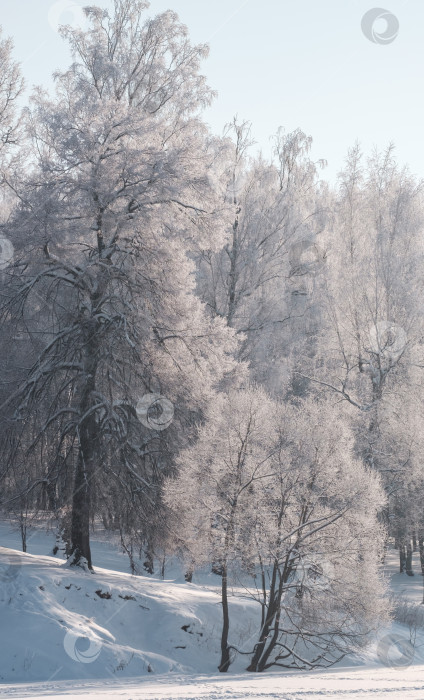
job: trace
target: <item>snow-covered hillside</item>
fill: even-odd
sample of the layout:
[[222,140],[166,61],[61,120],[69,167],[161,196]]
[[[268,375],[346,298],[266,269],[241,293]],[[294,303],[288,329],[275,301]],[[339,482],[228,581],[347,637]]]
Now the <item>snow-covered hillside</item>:
[[[229,675],[217,674],[219,658],[220,607],[217,577],[205,575],[198,584],[186,584],[182,576],[162,580],[152,577],[139,577],[96,566],[95,575],[69,568],[64,561],[39,553],[51,549],[52,539],[38,530],[29,542],[29,548],[38,554],[23,554],[16,549],[1,547],[0,552],[0,614],[2,622],[0,677],[3,685],[1,694],[6,697],[65,697],[196,698],[326,698],[400,697],[420,700],[424,697],[423,634],[413,629],[414,657],[407,659],[411,629],[396,622],[391,629],[383,630],[361,659],[345,659],[339,667],[324,672],[248,674],[244,671],[247,657],[239,656],[234,662]],[[253,623],[257,610],[251,601],[233,598],[235,626],[232,631],[232,640],[246,650],[251,648]],[[396,573],[396,557],[389,554],[387,569],[391,574],[394,591],[413,604],[421,601],[421,576],[409,577]],[[108,544],[94,541],[94,551],[98,561],[124,570],[125,558]],[[18,547],[17,536],[3,524],[1,528],[2,542]],[[403,650],[393,643],[393,634],[406,644]]]
[[[220,623],[219,597],[215,591],[195,585],[148,579],[97,568],[95,574],[76,571],[50,557],[16,556],[12,550],[0,549],[1,560],[8,562],[0,589],[0,599],[2,627],[8,630],[2,655],[0,677],[3,682],[30,680],[129,677],[150,673],[215,671],[219,662],[217,641]],[[247,636],[249,621],[240,611],[240,626]]]
[[[13,549],[0,547],[0,603],[2,627],[8,630],[7,639],[1,654],[0,677],[1,682],[44,681],[48,679],[119,678],[171,672],[215,672],[219,662],[219,642],[221,611],[217,576],[205,576],[205,585],[187,584],[181,575],[171,581],[148,577],[136,577],[96,566],[94,575],[70,567],[62,560],[47,556],[24,554]],[[233,632],[233,639],[242,646],[251,642],[251,624],[258,611],[251,600],[233,601],[234,610],[240,609]],[[128,560],[106,543],[95,541],[93,548],[95,560],[121,570],[128,567]],[[29,549],[50,551],[53,540],[39,531],[29,543]],[[9,533],[9,542],[18,546],[15,535]],[[236,668],[242,671],[246,660],[242,658]],[[3,525],[4,541],[8,538]]]

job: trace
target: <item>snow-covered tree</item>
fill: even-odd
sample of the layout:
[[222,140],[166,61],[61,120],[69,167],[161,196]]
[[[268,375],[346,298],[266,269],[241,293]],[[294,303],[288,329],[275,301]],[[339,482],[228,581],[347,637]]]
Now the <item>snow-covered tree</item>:
[[13,44],[11,39],[6,39],[2,37],[1,27],[0,29],[0,162],[2,173],[2,181],[5,175],[5,166],[11,150],[19,141],[20,132],[19,128],[20,124],[20,119],[18,102],[23,90],[24,85],[19,65],[13,59]]
[[293,336],[293,325],[301,315],[300,324],[304,323],[304,310],[300,312],[293,303],[291,278],[293,266],[292,254],[296,246],[307,240],[313,241],[323,228],[327,216],[326,199],[319,186],[318,173],[324,162],[314,163],[310,157],[312,140],[299,129],[289,134],[280,129],[274,140],[274,159],[268,164],[262,156],[251,157],[250,152],[253,142],[249,123],[235,120],[226,128],[225,135],[228,146],[223,164],[227,180],[226,199],[228,206],[228,236],[224,246],[216,253],[208,247],[198,254],[199,280],[199,292],[214,316],[224,319],[243,340],[240,349],[240,357],[249,361],[253,380],[267,386],[269,392],[281,393],[285,382],[284,369]]
[[251,559],[254,500],[252,496],[256,481],[269,478],[276,441],[275,426],[271,416],[276,407],[261,388],[253,388],[220,396],[209,409],[206,422],[195,445],[183,451],[178,459],[178,476],[166,484],[165,497],[169,507],[174,511],[177,542],[183,541],[187,554],[187,564],[213,563],[221,576],[221,594],[223,618],[219,671],[226,672],[230,664],[230,649],[228,641],[230,629],[230,619],[228,597],[228,584],[230,572],[234,566],[242,566]]
[[[383,154],[375,153],[366,166],[362,164],[361,150],[357,144],[349,153],[345,168],[341,175],[333,228],[327,232],[328,259],[325,268],[326,287],[318,299],[323,310],[318,355],[320,362],[314,369],[313,376],[321,390],[334,392],[352,406],[351,419],[357,438],[357,450],[367,463],[382,474],[388,493],[394,495],[408,471],[409,438],[400,426],[399,411],[401,404],[413,406],[407,399],[407,394],[419,392],[416,371],[421,364],[421,340],[424,329],[419,301],[423,291],[424,253],[421,237],[423,209],[422,186],[407,170],[398,166],[391,146]],[[408,536],[399,532],[398,541]]]
[[383,531],[376,517],[386,501],[379,478],[354,456],[353,438],[338,407],[326,402],[310,399],[280,407],[278,453],[271,479],[258,485],[256,492],[256,553],[260,583],[256,592],[262,611],[260,627],[248,669],[252,671],[263,671],[273,666],[300,668],[330,665],[350,651],[361,647],[385,617],[386,608],[377,560],[383,549]]
[[184,542],[188,562],[217,562],[221,565],[223,619],[220,670],[227,671],[231,661],[231,652],[239,650],[231,641],[231,619],[228,600],[228,582],[236,577],[261,607],[260,623],[248,670],[262,671],[273,665],[300,667],[330,664],[361,643],[384,615],[376,552],[382,551],[382,530],[377,520],[377,512],[384,502],[384,495],[377,476],[354,457],[352,436],[334,406],[314,401],[281,404],[269,399],[262,388],[251,388],[224,396],[210,410],[206,424],[200,431],[199,441],[180,455],[178,476],[166,483],[165,497],[174,514],[177,545]]
[[87,32],[66,27],[62,32],[69,42],[75,59],[68,71],[56,75],[56,95],[53,99],[38,89],[26,120],[32,144],[28,175],[12,183],[21,203],[5,230],[14,243],[16,254],[3,314],[16,320],[36,341],[31,365],[19,389],[10,399],[16,432],[10,452],[10,464],[23,459],[29,449],[43,473],[27,487],[34,491],[42,481],[55,491],[63,480],[72,482],[72,512],[70,552],[74,563],[90,562],[89,521],[104,509],[127,510],[131,517],[118,523],[139,531],[141,540],[151,542],[160,506],[160,482],[179,446],[189,437],[194,417],[200,417],[223,377],[234,371],[235,340],[222,320],[208,318],[194,292],[194,268],[187,255],[194,241],[216,247],[222,244],[220,217],[215,198],[207,132],[198,115],[212,95],[198,69],[207,48],[192,46],[175,13],[169,11],[148,20],[142,16],[149,3],[139,0],[115,0],[113,13],[92,6],[85,10],[90,26]]

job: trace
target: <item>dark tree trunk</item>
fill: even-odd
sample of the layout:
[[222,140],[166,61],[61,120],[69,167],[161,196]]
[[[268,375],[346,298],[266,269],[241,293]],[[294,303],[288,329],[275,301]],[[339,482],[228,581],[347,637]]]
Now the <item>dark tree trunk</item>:
[[406,569],[406,555],[405,546],[403,543],[399,543],[399,557],[400,573],[404,573]]
[[150,543],[148,543],[145,553],[146,560],[143,562],[143,566],[147,573],[152,574],[154,573],[154,558],[153,551],[152,547]]
[[27,534],[26,517],[23,515],[21,516],[20,527],[22,546],[22,550],[25,554],[27,551]]
[[72,505],[71,534],[71,554],[72,564],[79,565],[85,559],[90,570],[92,565],[89,534],[91,503],[91,482],[94,474],[95,464],[95,436],[96,428],[93,417],[91,415],[82,425],[80,431],[80,446],[75,475]]
[[267,663],[271,654],[275,648],[276,644],[277,644],[280,632],[281,603],[281,596],[279,596],[279,600],[274,619],[273,628],[273,633],[270,640],[261,657],[257,666],[258,672],[263,672],[268,667]]
[[120,539],[122,548],[124,552],[128,555],[130,566],[130,570],[132,575],[136,575],[137,570],[134,559],[133,544],[131,539],[127,546],[125,541],[123,531],[121,526],[120,529]]
[[[279,555],[274,562],[268,596],[268,603],[265,609],[266,611],[265,620],[262,625],[259,640],[255,647],[251,662],[246,670],[252,672],[261,672],[269,667],[268,661],[270,656],[277,644],[280,632],[281,603],[284,589],[293,571],[294,567],[291,550],[285,556],[284,566],[281,566]],[[281,527],[283,508],[280,513],[279,524],[279,529]],[[302,520],[304,523],[305,519],[303,516]],[[306,517],[306,510],[304,514]]]
[[410,576],[414,576],[414,574],[412,568],[412,556],[413,552],[411,544],[411,541],[408,539],[406,551],[407,551],[406,558],[405,566],[407,575]]
[[261,628],[259,639],[257,643],[250,663],[246,671],[255,672],[260,670],[262,657],[266,650],[266,645],[269,638],[272,625],[278,611],[281,598],[279,595],[280,585],[277,584],[278,570],[278,564],[275,562],[273,570],[268,597],[268,605],[266,609],[266,616]]
[[419,536],[419,542],[418,540],[419,550],[420,560],[421,572],[424,578],[424,533],[420,533]]
[[424,605],[424,533],[420,531],[419,534],[419,541],[418,539],[419,548],[420,562],[422,579],[423,589],[423,598],[422,602]]
[[[92,570],[92,566],[89,531],[90,523],[93,481],[99,457],[99,441],[98,428],[95,414],[92,410],[92,396],[96,386],[96,376],[99,358],[99,328],[96,322],[92,320],[86,324],[85,330],[86,340],[85,347],[84,370],[85,383],[82,388],[80,404],[79,450],[75,474],[72,502],[71,533],[71,564],[76,565],[81,565],[85,559],[89,569]],[[97,307],[100,292],[98,291],[91,299],[93,310]]]
[[223,618],[223,622],[221,638],[221,660],[218,668],[220,672],[227,672],[231,663],[230,652],[228,641],[230,622],[228,600],[228,555],[234,540],[234,528],[235,516],[238,504],[238,499],[234,498],[231,504],[231,511],[229,516],[227,529],[225,539],[224,556],[220,565],[220,569],[222,578],[221,585],[221,597]]
[[228,646],[229,624],[228,592],[228,576],[226,563],[221,565],[222,574],[221,597],[223,616],[223,623],[221,639],[221,660],[218,668],[220,672],[227,672],[231,662],[230,657],[230,651]]

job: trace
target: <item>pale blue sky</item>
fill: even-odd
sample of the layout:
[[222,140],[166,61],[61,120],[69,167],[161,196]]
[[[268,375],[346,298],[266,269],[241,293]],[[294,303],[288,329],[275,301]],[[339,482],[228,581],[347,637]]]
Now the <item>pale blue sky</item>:
[[[220,94],[205,116],[215,132],[221,132],[223,125],[236,114],[253,122],[253,135],[267,156],[270,152],[269,138],[281,124],[288,130],[300,127],[314,138],[314,157],[328,159],[327,177],[332,180],[342,165],[347,149],[357,138],[367,153],[376,145],[383,148],[391,139],[396,143],[399,161],[409,163],[412,171],[424,178],[424,104],[422,89],[424,62],[424,2],[420,0],[382,0],[376,3],[397,16],[400,27],[399,36],[389,45],[372,44],[361,32],[361,20],[365,12],[376,6],[373,0],[225,0],[152,0],[149,15],[171,7],[188,27],[193,41],[210,43],[211,53],[203,68],[209,83]],[[0,0],[0,22],[5,34],[14,37],[16,57],[21,63],[28,84],[49,84],[53,69],[65,67],[70,61],[66,46],[51,26],[61,7],[68,5],[98,4],[103,7],[109,6],[111,0]],[[61,22],[73,21],[78,13],[72,10],[62,13]],[[381,31],[385,26],[382,21],[376,28]]]

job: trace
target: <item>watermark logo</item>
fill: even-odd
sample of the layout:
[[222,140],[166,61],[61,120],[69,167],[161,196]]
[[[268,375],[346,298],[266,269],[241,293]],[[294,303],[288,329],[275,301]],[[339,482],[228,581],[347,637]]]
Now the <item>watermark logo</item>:
[[13,245],[9,239],[5,238],[0,238],[0,270],[2,270],[9,266],[12,263],[14,254],[14,249]]
[[22,565],[20,554],[10,553],[9,552],[6,554],[2,552],[0,554],[0,582],[5,583],[9,582],[14,579],[18,576]]
[[[373,8],[364,15],[361,22],[362,31],[367,39],[376,44],[390,44],[397,38],[399,31],[399,22],[396,16],[389,11],[381,8]],[[380,26],[385,24],[385,27]]]
[[329,589],[335,577],[334,565],[327,560],[319,556],[308,555],[301,558],[296,566],[295,579],[299,585],[298,592],[298,596],[301,596],[305,590],[312,591],[324,591]]
[[289,278],[302,276],[311,274],[315,274],[322,269],[326,262],[326,252],[317,244],[313,240],[305,239],[291,245],[289,255],[289,261],[290,265]]
[[87,28],[88,22],[82,6],[70,0],[57,0],[50,8],[48,14],[48,21],[53,30],[57,32],[61,25],[68,25],[74,28]]
[[145,427],[159,431],[167,429],[172,423],[174,415],[174,407],[171,401],[159,394],[151,393],[143,396],[138,402],[136,408],[137,415],[140,421]]
[[389,321],[380,321],[369,332],[371,351],[379,356],[383,359],[392,362],[396,362],[406,347],[407,341],[407,334],[401,326]]
[[414,658],[415,650],[411,642],[401,635],[395,634],[390,634],[385,636],[378,642],[377,651],[378,658],[384,665],[394,669],[399,668],[404,668],[410,666]]
[[71,659],[77,662],[87,664],[93,663],[99,656],[101,652],[102,644],[100,640],[91,639],[80,633],[68,629],[63,642],[65,651]]

